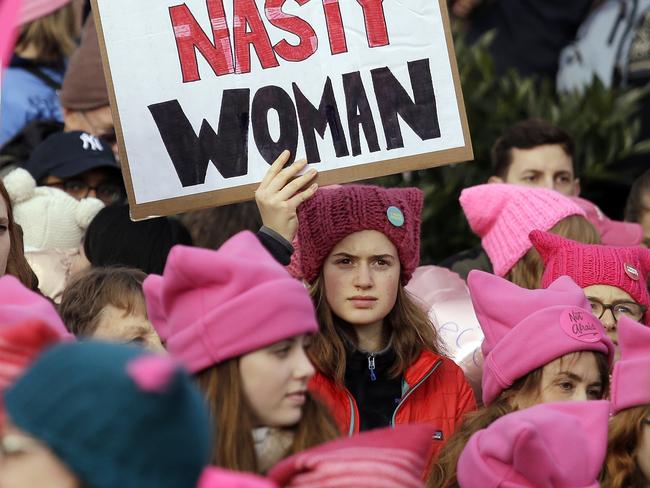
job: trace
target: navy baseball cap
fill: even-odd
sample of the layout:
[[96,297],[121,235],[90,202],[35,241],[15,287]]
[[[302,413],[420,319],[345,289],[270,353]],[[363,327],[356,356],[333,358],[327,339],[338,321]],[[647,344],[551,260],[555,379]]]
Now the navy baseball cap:
[[37,182],[47,176],[55,176],[61,178],[69,178],[97,168],[107,168],[119,172],[120,168],[110,147],[94,135],[80,131],[73,131],[69,132],[58,132],[48,137],[34,149],[29,159],[24,166]]

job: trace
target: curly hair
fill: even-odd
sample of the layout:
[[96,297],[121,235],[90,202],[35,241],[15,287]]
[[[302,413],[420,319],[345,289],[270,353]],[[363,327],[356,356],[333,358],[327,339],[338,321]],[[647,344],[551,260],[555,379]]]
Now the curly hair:
[[644,486],[648,483],[640,469],[636,460],[636,455],[644,429],[644,420],[650,418],[650,404],[627,409],[614,416],[610,422],[608,440],[607,455],[600,481],[603,488],[620,488]]

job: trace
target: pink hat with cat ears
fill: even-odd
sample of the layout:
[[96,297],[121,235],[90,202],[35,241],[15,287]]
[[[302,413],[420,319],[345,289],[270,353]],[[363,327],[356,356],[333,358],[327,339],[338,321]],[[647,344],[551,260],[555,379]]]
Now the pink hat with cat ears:
[[607,337],[600,321],[592,314],[590,305],[582,290],[568,277],[560,277],[546,289],[527,290],[493,274],[473,270],[467,278],[474,309],[485,336],[482,348],[484,363],[482,382],[483,400],[486,405],[495,400],[502,391],[510,387],[518,379],[556,359],[573,352],[584,351],[599,352],[608,356],[611,365],[614,354],[614,345]]
[[461,488],[488,488],[507,487],[518,488],[563,487],[599,488],[598,478],[606,453],[609,406],[608,401],[570,402],[545,403],[504,416],[485,429],[479,431],[472,436],[461,455],[458,464],[458,480]]
[[611,398],[612,412],[615,414],[627,408],[650,404],[650,328],[632,320],[626,317],[621,317],[618,322],[618,343],[620,350],[620,359],[614,367],[611,385]]

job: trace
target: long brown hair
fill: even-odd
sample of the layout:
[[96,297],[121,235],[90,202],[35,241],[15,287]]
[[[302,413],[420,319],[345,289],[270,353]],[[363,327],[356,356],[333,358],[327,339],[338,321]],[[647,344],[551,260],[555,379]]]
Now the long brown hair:
[[22,229],[15,223],[10,198],[4,185],[0,180],[0,195],[3,199],[7,210],[8,224],[8,229],[10,240],[10,249],[7,261],[6,269],[6,273],[15,277],[25,286],[34,291],[38,289],[38,280],[33,272],[26,259],[24,253],[24,248],[22,236]]
[[[505,390],[489,405],[476,411],[467,413],[460,427],[443,447],[439,455],[437,463],[431,467],[427,488],[447,488],[456,484],[457,464],[461,454],[470,438],[474,433],[487,427],[500,418],[508,414],[531,405],[520,405],[517,396],[529,399],[538,404],[541,393],[542,379],[544,366],[541,366],[515,381],[511,387]],[[592,352],[595,356],[602,385],[602,398],[607,398],[609,387],[609,363],[606,355],[596,352]],[[583,353],[592,351],[580,351],[572,354],[574,359],[578,359]]]
[[[234,358],[206,369],[196,374],[195,378],[204,395],[213,419],[214,439],[214,447],[212,457],[212,464],[227,469],[238,471],[259,472],[258,463],[252,433],[254,427],[253,414],[242,388],[239,369],[239,358]],[[308,395],[302,411],[302,418],[293,429],[293,441],[284,458],[327,441],[334,439],[340,435],[336,426],[325,407]]]
[[[427,349],[440,354],[442,348],[439,338],[433,325],[424,311],[416,303],[403,286],[399,283],[396,302],[388,315],[384,320],[384,338],[386,342],[392,335],[392,346],[396,354],[395,363],[389,372],[392,377],[399,377],[416,360],[422,350]],[[353,326],[338,318],[331,310],[327,302],[322,272],[309,289],[315,306],[321,331],[315,337],[308,351],[309,356],[317,370],[338,383],[343,384],[346,367],[346,352],[344,334],[346,339],[357,344],[357,337]]]
[[620,488],[645,486],[648,482],[640,469],[636,460],[636,456],[644,428],[643,421],[650,418],[650,404],[627,409],[622,411],[612,418],[609,424],[608,446],[606,459],[600,482],[603,488]]
[[72,2],[47,15],[34,20],[22,26],[17,40],[15,49],[17,53],[31,47],[37,52],[36,59],[45,62],[55,62],[60,61],[72,54],[76,47],[75,40],[79,33],[78,23]]
[[[538,289],[541,285],[541,281],[544,270],[543,260],[533,245],[523,257],[519,259],[506,275],[507,280],[521,287],[529,289]],[[561,220],[552,227],[549,232],[572,240],[586,244],[600,244],[600,237],[594,226],[585,218],[579,215],[572,215]]]

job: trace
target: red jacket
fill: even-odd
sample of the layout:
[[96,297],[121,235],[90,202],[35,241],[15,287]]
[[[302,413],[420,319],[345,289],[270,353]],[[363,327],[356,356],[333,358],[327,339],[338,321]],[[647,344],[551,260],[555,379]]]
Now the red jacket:
[[[435,425],[437,433],[433,441],[433,457],[437,456],[440,449],[458,427],[465,413],[476,409],[476,405],[474,395],[461,370],[453,361],[425,350],[407,370],[404,375],[404,394],[393,415],[391,426],[412,423],[429,423]],[[334,381],[317,372],[309,384],[310,391],[328,406],[342,432],[351,435],[359,431],[359,414],[356,401],[344,386],[337,386]]]

